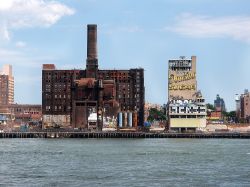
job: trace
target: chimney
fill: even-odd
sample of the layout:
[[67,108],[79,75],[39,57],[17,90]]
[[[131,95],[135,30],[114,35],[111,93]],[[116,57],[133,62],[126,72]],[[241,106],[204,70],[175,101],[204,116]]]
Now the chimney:
[[87,53],[86,70],[86,78],[97,78],[98,67],[97,50],[97,25],[92,24],[87,26]]
[[88,28],[87,35],[87,58],[90,59],[96,59],[97,57],[97,25],[88,25],[87,28],[88,26],[87,30]]

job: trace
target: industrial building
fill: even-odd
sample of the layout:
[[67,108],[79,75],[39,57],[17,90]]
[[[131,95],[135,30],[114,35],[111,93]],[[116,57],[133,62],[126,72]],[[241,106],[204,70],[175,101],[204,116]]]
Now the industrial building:
[[40,122],[41,120],[42,114],[41,105],[29,104],[13,104],[8,108],[10,109],[13,122],[17,124],[33,122]]
[[118,126],[118,129],[127,128],[135,128],[143,125],[144,119],[144,71],[142,68],[125,70],[99,70],[98,66],[97,47],[97,25],[87,25],[87,52],[86,69],[84,70],[77,69],[69,70],[57,70],[54,64],[44,64],[42,72],[42,102],[43,128],[72,128],[94,130],[102,130],[102,126]]
[[169,129],[178,132],[187,132],[192,131],[201,130],[206,127],[206,107],[204,98],[202,96],[201,92],[197,90],[196,69],[196,57],[192,55],[191,59],[187,59],[184,57],[180,57],[180,59],[169,60],[168,73],[169,78],[168,79],[168,107]]

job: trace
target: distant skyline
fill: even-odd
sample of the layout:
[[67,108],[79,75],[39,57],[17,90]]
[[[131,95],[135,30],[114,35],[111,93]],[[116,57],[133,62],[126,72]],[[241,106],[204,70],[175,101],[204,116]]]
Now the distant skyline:
[[130,0],[46,0],[0,0],[0,70],[4,64],[11,64],[13,68],[13,74],[15,78],[15,103],[41,104],[42,100],[41,93],[41,82],[42,64],[56,64],[57,69],[85,69],[86,59],[86,40],[87,24],[98,24],[98,56],[100,69],[125,69],[141,67],[145,69],[145,100],[152,103],[165,104],[167,100],[168,59],[176,59],[183,55],[190,59],[192,55],[197,56],[197,74],[198,86],[207,102],[213,104],[217,94],[224,99],[227,110],[235,110],[234,94],[244,93],[244,89],[250,89],[248,78],[250,67],[250,1],[240,0],[153,0],[134,1]]

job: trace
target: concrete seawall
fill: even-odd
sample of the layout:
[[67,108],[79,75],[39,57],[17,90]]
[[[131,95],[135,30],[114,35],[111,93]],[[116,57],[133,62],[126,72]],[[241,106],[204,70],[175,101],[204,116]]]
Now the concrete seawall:
[[0,134],[0,138],[198,138],[202,139],[207,138],[205,139],[216,138],[241,139],[250,139],[250,133],[231,133],[227,132],[213,133],[157,133],[135,132],[1,132]]

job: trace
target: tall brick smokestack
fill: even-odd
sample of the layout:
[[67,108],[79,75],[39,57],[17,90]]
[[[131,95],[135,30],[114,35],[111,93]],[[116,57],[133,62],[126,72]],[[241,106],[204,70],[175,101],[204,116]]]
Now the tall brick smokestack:
[[92,24],[87,26],[87,55],[86,72],[86,77],[89,78],[97,78],[98,67],[97,50],[97,25],[92,25]]
[[88,25],[87,28],[88,26],[87,30],[88,28],[87,37],[87,58],[92,58],[96,59],[97,57],[97,25]]

